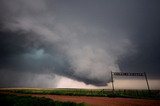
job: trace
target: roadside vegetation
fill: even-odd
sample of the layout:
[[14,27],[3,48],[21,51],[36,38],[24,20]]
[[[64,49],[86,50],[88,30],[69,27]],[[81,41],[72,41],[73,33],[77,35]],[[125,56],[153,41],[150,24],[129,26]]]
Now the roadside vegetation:
[[116,97],[133,98],[137,98],[154,99],[160,99],[160,90],[151,90],[150,92],[147,90],[118,90],[114,91],[114,92],[110,90],[94,89],[0,89],[0,92],[11,92],[15,93],[30,94],[45,94],[62,95],[79,96],[95,96],[112,97]]
[[0,106],[86,106],[84,105],[86,104],[82,103],[77,104],[79,103],[70,102],[66,102],[54,101],[48,98],[40,97],[23,96],[19,96],[7,94],[0,94]]

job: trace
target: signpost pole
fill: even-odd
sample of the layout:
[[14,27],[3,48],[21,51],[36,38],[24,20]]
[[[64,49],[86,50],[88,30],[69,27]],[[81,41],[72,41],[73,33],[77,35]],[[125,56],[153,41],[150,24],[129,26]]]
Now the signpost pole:
[[113,78],[113,72],[111,70],[111,77],[112,87],[112,91],[114,91],[114,87]]
[[149,93],[150,91],[150,89],[147,77],[146,73],[144,71],[144,74],[146,81],[148,89]]

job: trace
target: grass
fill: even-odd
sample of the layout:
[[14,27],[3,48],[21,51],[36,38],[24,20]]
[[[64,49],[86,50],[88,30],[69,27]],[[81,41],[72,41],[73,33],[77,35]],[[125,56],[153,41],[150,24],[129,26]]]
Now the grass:
[[160,91],[158,90],[151,90],[149,93],[148,90],[117,90],[113,92],[108,90],[96,89],[0,89],[0,92],[12,92],[16,93],[31,94],[46,94],[63,95],[80,96],[95,96],[112,97],[116,97],[133,98],[137,98],[154,99],[160,99]]
[[44,98],[37,97],[25,96],[20,96],[5,94],[0,94],[0,106],[85,106],[85,104],[83,103],[79,103],[79,104],[72,102],[66,102],[54,101],[50,99],[46,98],[42,97]]

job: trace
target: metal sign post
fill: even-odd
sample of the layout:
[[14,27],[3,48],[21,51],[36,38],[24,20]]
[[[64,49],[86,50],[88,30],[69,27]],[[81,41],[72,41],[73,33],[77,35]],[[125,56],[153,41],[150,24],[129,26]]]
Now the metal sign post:
[[147,77],[146,73],[144,71],[144,74],[146,81],[148,89],[149,93],[150,91],[150,89]]
[[113,78],[112,70],[111,72],[111,77],[112,87],[112,91],[114,91],[114,87]]

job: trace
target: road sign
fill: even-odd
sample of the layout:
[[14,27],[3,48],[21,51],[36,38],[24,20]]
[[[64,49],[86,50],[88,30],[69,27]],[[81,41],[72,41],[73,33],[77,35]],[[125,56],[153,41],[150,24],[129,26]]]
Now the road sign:
[[143,73],[132,73],[128,72],[130,73],[122,72],[113,72],[113,75],[116,76],[145,76],[145,74]]
[[148,81],[147,76],[145,72],[143,73],[138,73],[124,72],[112,72],[111,70],[111,76],[112,88],[113,92],[115,88],[114,85],[114,76],[144,76],[147,84],[148,89],[150,92],[150,89]]

